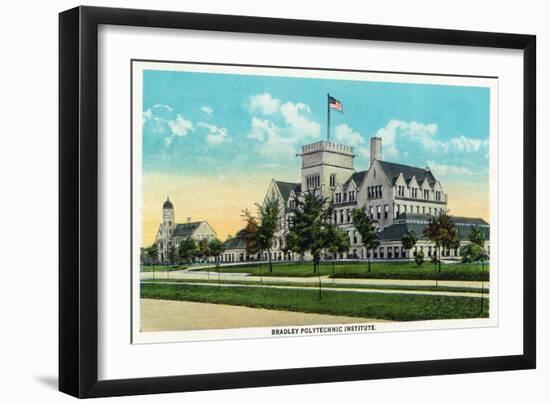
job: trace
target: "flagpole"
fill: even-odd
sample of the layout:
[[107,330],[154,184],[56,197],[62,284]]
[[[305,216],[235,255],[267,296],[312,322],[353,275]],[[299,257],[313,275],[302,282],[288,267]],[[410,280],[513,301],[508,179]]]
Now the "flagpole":
[[330,94],[327,93],[327,142],[330,141]]

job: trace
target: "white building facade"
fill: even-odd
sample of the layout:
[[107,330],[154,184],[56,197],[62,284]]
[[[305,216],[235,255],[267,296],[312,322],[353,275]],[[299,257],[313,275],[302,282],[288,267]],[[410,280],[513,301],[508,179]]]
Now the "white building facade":
[[[426,257],[430,257],[435,248],[431,242],[423,237],[422,231],[431,217],[447,210],[447,194],[429,167],[416,167],[385,161],[382,157],[382,138],[375,137],[370,140],[370,163],[368,169],[356,172],[353,165],[355,156],[353,147],[332,142],[323,141],[302,146],[300,155],[301,159],[301,182],[286,182],[273,179],[268,187],[264,202],[275,197],[280,204],[279,228],[273,245],[272,260],[292,260],[301,258],[286,249],[286,237],[291,219],[295,201],[305,191],[320,193],[329,200],[333,209],[333,222],[349,234],[350,242],[350,249],[347,253],[341,254],[339,258],[376,259],[405,259],[413,256],[412,251],[406,252],[401,245],[401,239],[406,230],[413,230],[419,239],[416,248],[422,250]],[[360,236],[353,226],[351,215],[353,210],[364,207],[377,228],[381,245],[375,250],[367,251],[362,245]],[[461,245],[468,243],[468,233],[474,225],[483,231],[486,241],[486,249],[489,250],[489,224],[481,218],[452,217],[461,237]],[[238,261],[246,261],[252,259],[268,259],[266,251],[256,257],[247,257],[243,242],[227,246],[235,248],[225,250],[228,256],[239,257]],[[458,250],[440,252],[443,257],[458,257]]]
[[162,221],[157,232],[155,240],[159,254],[158,260],[162,263],[167,262],[169,249],[172,245],[177,249],[182,241],[188,238],[192,238],[198,241],[204,239],[209,241],[217,237],[213,228],[209,225],[207,221],[192,221],[189,216],[186,223],[175,223],[175,213],[173,203],[167,198],[163,205]]

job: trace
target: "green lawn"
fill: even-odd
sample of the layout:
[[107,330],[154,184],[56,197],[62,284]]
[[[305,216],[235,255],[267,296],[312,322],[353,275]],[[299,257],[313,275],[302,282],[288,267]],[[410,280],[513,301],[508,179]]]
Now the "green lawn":
[[[480,264],[466,264],[460,263],[442,264],[440,273],[435,272],[434,263],[426,262],[419,267],[413,262],[377,262],[371,263],[371,272],[368,272],[367,262],[348,262],[335,264],[335,278],[342,278],[398,279],[435,280],[458,280],[489,281],[489,265],[485,265],[483,271]],[[316,276],[313,272],[313,266],[311,262],[295,263],[273,263],[273,272],[269,272],[269,264],[255,265],[243,265],[219,268],[221,272],[242,272],[266,276]],[[320,274],[332,276],[333,272],[332,262],[324,262],[320,264]]]
[[188,266],[184,265],[154,265],[156,266],[148,265],[141,265],[140,267],[140,271],[143,272],[153,272],[153,271],[157,272],[168,271],[183,270],[188,268]]
[[317,290],[292,290],[261,288],[204,286],[176,284],[151,284],[141,284],[141,298],[203,302],[300,312],[328,314],[401,321],[472,318],[488,317],[488,299],[483,300],[483,313],[480,313],[481,298],[416,295],[388,294],[324,291],[320,301]]

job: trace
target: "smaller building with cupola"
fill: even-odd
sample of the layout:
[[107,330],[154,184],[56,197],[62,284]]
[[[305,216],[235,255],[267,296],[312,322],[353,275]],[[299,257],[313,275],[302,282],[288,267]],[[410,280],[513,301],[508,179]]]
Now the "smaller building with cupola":
[[216,238],[216,233],[207,221],[192,221],[191,217],[187,217],[186,223],[176,223],[175,210],[172,202],[168,196],[166,200],[163,204],[162,211],[162,221],[157,232],[155,242],[157,246],[159,255],[158,260],[165,263],[168,259],[168,253],[171,246],[178,248],[181,242],[187,238],[192,238],[198,241],[204,239],[209,241]]

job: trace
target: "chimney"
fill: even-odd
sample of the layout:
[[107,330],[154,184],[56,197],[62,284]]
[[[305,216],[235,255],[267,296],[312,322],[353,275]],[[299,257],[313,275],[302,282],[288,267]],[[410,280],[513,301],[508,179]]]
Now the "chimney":
[[381,160],[382,158],[382,138],[380,137],[372,137],[370,140],[370,161],[371,165],[372,163],[375,159],[377,160]]
[[187,223],[191,223],[191,219],[193,219],[191,217],[187,217]]

